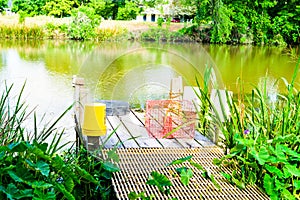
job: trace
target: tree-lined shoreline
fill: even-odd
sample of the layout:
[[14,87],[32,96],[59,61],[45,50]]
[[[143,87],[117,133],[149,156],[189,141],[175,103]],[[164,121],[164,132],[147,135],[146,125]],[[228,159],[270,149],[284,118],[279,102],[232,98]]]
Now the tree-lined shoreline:
[[[291,45],[298,45],[300,42],[300,7],[296,1],[289,0],[285,1],[276,1],[272,0],[252,1],[248,0],[241,2],[237,0],[200,0],[192,1],[188,0],[156,1],[134,0],[136,1],[122,0],[118,1],[110,0],[92,0],[88,1],[80,0],[75,1],[67,0],[62,1],[54,0],[49,1],[43,0],[36,1],[30,0],[13,0],[12,11],[20,16],[20,24],[26,18],[36,16],[52,16],[58,19],[66,17],[71,17],[71,28],[66,29],[65,25],[61,27],[56,27],[55,31],[69,32],[69,39],[85,40],[98,38],[95,40],[106,40],[108,36],[115,35],[106,30],[99,31],[105,35],[98,37],[96,33],[99,26],[104,19],[121,20],[133,20],[144,11],[148,8],[158,9],[161,13],[157,21],[151,23],[158,25],[158,28],[150,28],[144,31],[144,35],[140,37],[129,35],[128,38],[136,38],[148,40],[185,41],[193,41],[205,43],[236,44],[271,45],[278,45],[282,46]],[[184,25],[184,27],[178,31],[171,31],[170,29],[161,27],[162,24],[168,27],[173,17],[179,17]],[[4,10],[7,0],[0,0],[0,12]],[[162,7],[169,6],[170,11],[167,14]],[[183,21],[189,18],[189,23]],[[77,29],[80,24],[80,30]]]

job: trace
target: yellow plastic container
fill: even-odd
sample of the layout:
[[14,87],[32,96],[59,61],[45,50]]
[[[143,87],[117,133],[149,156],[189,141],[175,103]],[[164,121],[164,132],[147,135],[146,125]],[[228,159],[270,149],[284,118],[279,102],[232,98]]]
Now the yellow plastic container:
[[90,104],[86,104],[84,107],[84,117],[83,121],[82,130],[83,134],[89,136],[104,136],[106,133],[106,105],[101,103],[94,103]]

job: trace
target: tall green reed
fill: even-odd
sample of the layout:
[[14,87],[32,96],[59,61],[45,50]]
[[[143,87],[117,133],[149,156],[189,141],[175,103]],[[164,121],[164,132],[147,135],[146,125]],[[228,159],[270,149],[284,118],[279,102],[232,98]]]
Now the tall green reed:
[[300,123],[299,119],[300,115],[300,92],[295,88],[296,78],[298,74],[300,59],[299,59],[294,71],[293,77],[290,83],[283,79],[286,84],[287,91],[283,94],[277,94],[274,102],[274,96],[270,96],[267,83],[267,76],[263,83],[262,87],[254,87],[250,95],[242,93],[237,95],[238,99],[233,99],[227,96],[227,102],[230,107],[230,117],[223,122],[221,122],[219,117],[213,112],[214,106],[207,96],[200,96],[210,108],[205,112],[209,117],[208,124],[217,125],[223,136],[222,143],[225,145],[224,150],[226,155],[221,159],[217,159],[213,162],[220,166],[230,166],[234,169],[232,174],[222,173],[229,182],[236,185],[241,188],[245,188],[245,184],[256,184],[262,188],[272,199],[293,199],[300,198],[299,194],[300,190],[300,134]]
[[46,35],[45,34],[44,28],[41,26],[33,26],[17,25],[0,25],[0,38],[3,39],[16,39],[20,40],[20,39],[24,40],[31,39],[44,39]]

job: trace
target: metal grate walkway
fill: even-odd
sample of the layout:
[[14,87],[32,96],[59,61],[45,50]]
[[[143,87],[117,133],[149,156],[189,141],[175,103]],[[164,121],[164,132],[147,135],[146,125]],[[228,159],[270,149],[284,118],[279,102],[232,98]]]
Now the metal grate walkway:
[[[143,191],[149,196],[153,193],[157,199],[170,199],[172,198],[194,200],[205,199],[240,200],[249,199],[254,200],[270,199],[256,186],[249,186],[245,189],[241,190],[227,182],[225,178],[220,173],[220,169],[211,162],[215,158],[221,158],[223,154],[220,148],[216,147],[209,147],[205,148],[194,148],[190,149],[170,148],[165,149],[161,148],[141,148],[117,149],[117,152],[120,158],[119,166],[122,171],[115,173],[112,180],[116,194],[119,199],[128,199],[128,194],[133,191],[139,193]],[[208,170],[214,175],[215,179],[221,186],[221,190],[219,192],[210,180],[203,177],[202,172],[192,167],[187,163],[182,164],[183,166],[190,167],[193,169],[194,174],[190,181],[188,186],[184,186],[180,181],[181,178],[172,176],[175,172],[175,168],[182,167],[177,165],[166,167],[166,165],[176,159],[188,156],[193,155],[192,161],[200,164]],[[156,171],[165,175],[172,181],[171,194],[167,196],[159,192],[158,187],[147,185],[146,182],[150,174],[152,171]],[[224,172],[230,173],[230,169],[222,168]]]

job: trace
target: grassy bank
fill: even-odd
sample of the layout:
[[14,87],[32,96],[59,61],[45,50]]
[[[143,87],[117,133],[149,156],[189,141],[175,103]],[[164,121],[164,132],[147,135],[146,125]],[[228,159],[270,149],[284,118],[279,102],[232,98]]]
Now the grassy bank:
[[13,16],[0,16],[0,39],[14,39],[18,40],[37,39],[60,39],[93,40],[97,41],[112,40],[146,40],[155,41],[159,40],[166,41],[174,41],[178,40],[182,41],[186,39],[183,34],[176,32],[185,25],[177,23],[171,24],[167,27],[158,28],[157,23],[151,22],[126,21],[110,20],[105,20],[101,21],[100,25],[94,28],[89,27],[85,24],[76,24],[76,29],[72,28],[74,24],[71,18],[56,18],[44,16],[30,17],[26,17],[21,23],[18,14]]

